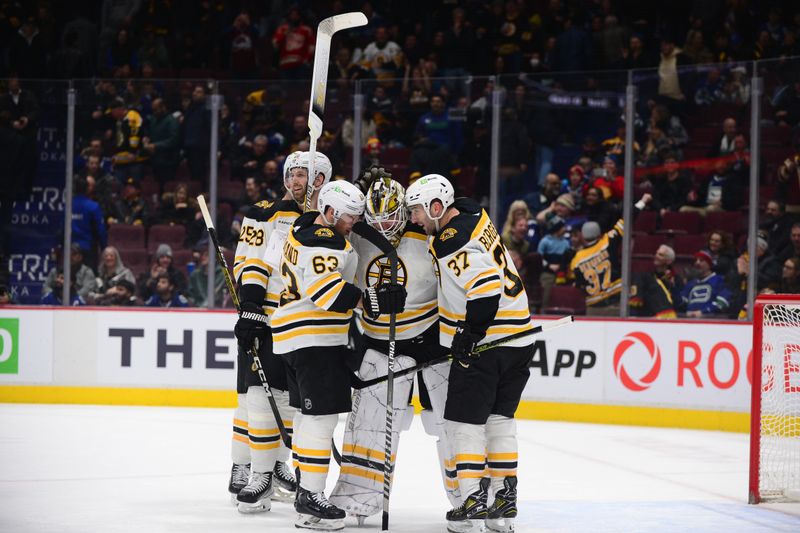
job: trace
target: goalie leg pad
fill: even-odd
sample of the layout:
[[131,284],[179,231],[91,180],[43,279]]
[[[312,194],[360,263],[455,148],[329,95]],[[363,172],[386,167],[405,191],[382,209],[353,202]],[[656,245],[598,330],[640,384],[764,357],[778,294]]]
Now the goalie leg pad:
[[518,455],[517,430],[515,419],[494,414],[489,416],[486,425],[486,430],[489,472],[492,480],[491,484],[493,493],[496,493],[503,488],[504,478],[517,475]]
[[266,391],[260,386],[250,386],[247,392],[247,403],[249,419],[249,434],[252,471],[261,473],[272,472],[280,444],[281,439],[276,421],[270,407]]
[[[382,507],[384,461],[387,384],[382,384],[354,391],[352,411],[348,416],[342,453],[342,464],[339,478],[330,498],[330,502],[355,516],[370,516],[381,511]],[[407,402],[413,383],[413,374],[394,380],[394,405],[392,459],[394,464],[399,438],[399,432],[408,429],[413,418],[413,409]],[[363,380],[387,374],[388,360],[386,355],[374,349],[367,349],[358,372]],[[395,372],[415,365],[413,358],[400,355],[395,358]]]
[[232,463],[242,465],[250,463],[250,447],[248,429],[248,416],[246,400],[246,394],[237,394],[237,406],[234,412],[231,454]]
[[296,462],[300,472],[300,486],[313,493],[324,492],[329,467],[331,451],[331,441],[338,419],[338,414],[322,415],[306,415],[301,413],[298,415],[299,421],[299,428],[295,436],[293,444],[293,458]]
[[445,362],[425,369],[421,372],[427,389],[432,411],[424,410],[421,415],[422,422],[426,433],[437,438],[437,451],[440,463],[440,470],[447,497],[454,507],[460,504],[461,497],[456,470],[455,458],[452,445],[445,432],[443,415],[447,396],[448,377],[451,363]]
[[479,490],[479,485],[482,478],[486,476],[486,425],[470,424],[445,420],[445,430],[448,440],[452,443],[459,486],[463,498]]

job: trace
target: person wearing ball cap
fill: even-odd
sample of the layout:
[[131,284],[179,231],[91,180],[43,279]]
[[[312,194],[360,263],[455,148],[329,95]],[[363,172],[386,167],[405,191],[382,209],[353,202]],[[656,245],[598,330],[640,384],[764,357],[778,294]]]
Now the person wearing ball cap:
[[727,287],[723,277],[713,272],[714,260],[710,253],[706,250],[700,250],[694,254],[694,267],[698,274],[696,278],[689,281],[680,293],[681,299],[680,305],[685,309],[687,317],[701,318],[711,315],[719,315],[726,312],[730,306],[731,298],[731,290]]

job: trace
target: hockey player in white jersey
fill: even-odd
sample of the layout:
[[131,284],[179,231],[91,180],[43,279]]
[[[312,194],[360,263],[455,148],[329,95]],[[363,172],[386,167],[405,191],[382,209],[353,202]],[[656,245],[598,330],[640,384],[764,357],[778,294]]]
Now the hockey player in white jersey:
[[[289,451],[281,440],[278,427],[254,364],[246,352],[257,338],[259,345],[259,357],[288,435],[292,434],[294,409],[289,406],[288,388],[283,360],[272,353],[272,340],[269,327],[269,317],[278,305],[278,298],[283,288],[280,275],[274,275],[284,241],[294,220],[302,213],[308,176],[308,152],[295,152],[286,158],[284,180],[287,192],[283,198],[273,203],[261,202],[249,208],[244,219],[234,262],[234,275],[239,284],[243,315],[239,320],[235,331],[239,342],[237,373],[238,406],[235,413],[232,452],[234,464],[229,489],[240,512],[262,512],[270,509],[270,500],[294,501],[296,484],[292,470],[285,462],[289,457]],[[326,156],[318,152],[315,167],[317,173],[315,191],[330,180],[332,168]]]
[[[453,532],[482,531],[485,526],[498,531],[511,531],[517,512],[516,474],[518,453],[514,415],[529,375],[529,365],[533,354],[531,337],[524,337],[482,353],[473,352],[478,343],[494,341],[512,334],[532,330],[527,295],[512,261],[487,214],[474,200],[466,198],[455,200],[453,186],[441,175],[426,175],[409,187],[406,197],[413,221],[423,226],[427,234],[432,236],[429,247],[439,279],[438,301],[440,317],[440,339],[443,346],[450,346],[454,360],[451,365],[445,414],[445,430],[453,446],[462,502],[446,514],[448,530]],[[493,502],[488,506],[490,489],[493,495]]]
[[[422,227],[408,221],[404,187],[379,170],[367,187],[365,217],[367,222],[380,232],[398,250],[397,282],[406,287],[407,295],[404,312],[396,316],[396,358],[395,367],[397,371],[444,356],[449,352],[440,346],[439,339],[436,278],[428,252],[427,238]],[[358,518],[361,523],[365,517],[378,513],[382,507],[387,384],[384,383],[353,392],[353,407],[346,424],[339,479],[331,495],[331,502]],[[423,370],[433,409],[423,411],[422,420],[426,431],[438,439],[437,444],[446,491],[454,506],[460,503],[450,449],[444,436],[443,417],[450,363],[443,363]],[[389,315],[382,315],[376,319],[361,315],[360,321],[364,334],[365,352],[359,370],[359,377],[364,380],[387,374],[388,363]],[[353,235],[350,240],[358,256],[355,283],[361,290],[391,281],[391,268],[386,255],[377,247],[366,239]],[[414,374],[394,380],[394,411],[392,456],[397,453],[399,432],[408,428],[413,418],[413,407],[408,405]]]
[[329,502],[324,493],[331,452],[331,439],[340,413],[349,412],[351,408],[350,372],[346,363],[349,328],[354,309],[360,304],[374,320],[382,314],[403,312],[405,291],[401,285],[383,284],[363,291],[353,284],[358,258],[347,238],[364,209],[364,195],[353,185],[342,180],[326,184],[319,193],[318,212],[307,212],[297,219],[284,245],[280,271],[285,285],[278,308],[271,318],[274,352],[284,358],[289,369],[290,404],[301,411],[295,419],[293,453],[298,480],[295,508],[300,515],[294,525],[303,528],[332,530],[344,528],[345,512]]

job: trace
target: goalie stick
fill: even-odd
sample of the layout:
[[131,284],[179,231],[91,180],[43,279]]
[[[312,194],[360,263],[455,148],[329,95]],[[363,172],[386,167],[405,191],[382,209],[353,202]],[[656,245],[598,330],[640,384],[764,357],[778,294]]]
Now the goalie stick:
[[[226,285],[237,313],[241,314],[240,302],[226,261],[221,247],[203,195],[198,195],[197,200],[200,208],[211,240],[215,248],[217,260],[222,267],[223,275]],[[256,340],[254,346],[247,350],[248,355],[253,359],[258,376],[265,391],[282,440],[288,449],[292,450],[292,440],[285,427],[274,397],[268,384],[258,353],[258,341]],[[341,465],[341,455],[332,441],[332,453],[337,464]]]
[[[506,344],[514,340],[557,328],[573,322],[574,318],[571,314],[556,320],[533,328],[533,329],[513,334],[476,347],[474,353],[480,353]],[[351,382],[352,388],[357,389],[362,389],[382,383],[386,381],[404,376],[438,364],[452,360],[452,355],[447,355],[400,371],[393,374],[391,378],[387,375],[374,378],[367,380],[361,380],[354,376],[352,377]]]
[[325,105],[327,81],[332,37],[338,31],[366,25],[369,21],[362,12],[351,12],[337,15],[322,20],[318,25],[315,49],[312,84],[310,97],[308,121],[309,133],[309,157],[308,180],[304,205],[304,213],[311,208],[311,198],[314,192],[314,182],[316,178],[315,165],[316,148],[317,142],[323,131],[323,118]]
[[[387,378],[387,390],[383,479],[384,487],[383,498],[382,531],[388,530],[391,474],[393,469],[391,461],[392,449],[393,401],[394,369],[395,359],[396,313],[390,313],[389,328]],[[353,225],[354,232],[378,248],[389,259],[391,274],[391,284],[397,284],[397,269],[398,254],[394,246],[378,231],[367,223],[361,221]]]

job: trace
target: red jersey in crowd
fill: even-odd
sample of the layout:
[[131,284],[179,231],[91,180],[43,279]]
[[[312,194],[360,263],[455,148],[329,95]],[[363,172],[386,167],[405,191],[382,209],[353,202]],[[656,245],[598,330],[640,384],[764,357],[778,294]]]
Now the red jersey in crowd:
[[288,23],[280,25],[273,37],[273,43],[279,52],[279,64],[281,69],[288,69],[297,67],[311,61],[313,57],[315,38],[313,30],[308,26],[301,24],[294,26]]

